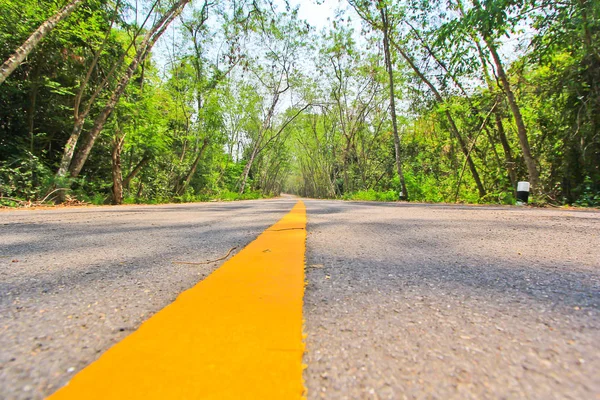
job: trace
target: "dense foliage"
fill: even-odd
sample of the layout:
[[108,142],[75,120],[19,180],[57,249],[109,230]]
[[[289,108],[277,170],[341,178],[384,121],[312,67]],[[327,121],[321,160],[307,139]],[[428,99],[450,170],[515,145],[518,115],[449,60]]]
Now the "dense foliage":
[[[588,0],[486,0],[405,0],[348,0],[347,7],[339,9],[330,27],[318,31],[298,17],[298,10],[286,3],[248,2],[87,0],[81,2],[42,39],[0,86],[0,201],[4,206],[27,202],[77,199],[98,203],[228,200],[275,195],[284,190],[310,197],[392,201],[401,194],[418,201],[513,203],[517,181],[531,181],[535,202],[600,206],[600,2]],[[64,0],[0,0],[0,62],[8,59],[38,27],[71,3]]]

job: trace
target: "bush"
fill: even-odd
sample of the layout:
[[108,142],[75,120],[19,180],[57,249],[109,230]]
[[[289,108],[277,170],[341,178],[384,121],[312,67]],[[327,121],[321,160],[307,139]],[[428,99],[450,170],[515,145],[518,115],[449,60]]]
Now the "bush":
[[600,191],[594,190],[592,179],[587,175],[583,184],[583,189],[581,194],[575,203],[575,205],[583,207],[596,207],[600,206]]
[[136,204],[136,200],[135,196],[128,195],[123,198],[123,204]]
[[[43,199],[43,198],[52,186],[53,173],[34,155],[28,152],[25,157],[0,164],[0,197],[7,197],[27,201],[35,201]],[[6,199],[0,200],[2,204],[9,205],[16,202]]]
[[241,194],[227,190],[225,190],[214,196],[213,199],[225,201],[248,200],[253,200],[262,198],[266,197],[259,191],[249,191],[245,193]]
[[[262,193],[259,191],[248,191],[242,194],[227,189],[214,193],[199,193],[195,194],[193,188],[189,188],[184,195],[175,197],[173,201],[182,203],[201,202],[205,202],[213,200],[222,201],[252,200],[271,197]],[[157,201],[147,200],[147,202],[151,202],[151,204],[157,204]]]
[[389,190],[385,192],[379,192],[372,189],[345,194],[343,197],[344,200],[370,201],[379,201],[388,202],[395,201],[399,200],[399,193],[393,190]]

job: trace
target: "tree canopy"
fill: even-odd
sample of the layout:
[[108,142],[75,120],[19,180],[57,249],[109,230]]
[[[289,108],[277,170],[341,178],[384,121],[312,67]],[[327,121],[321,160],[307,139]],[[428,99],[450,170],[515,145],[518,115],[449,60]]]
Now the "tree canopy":
[[11,206],[33,202],[81,200],[96,203],[147,203],[242,199],[277,195],[283,191],[319,198],[513,204],[518,181],[530,181],[535,203],[600,206],[600,3],[590,0],[401,0],[352,0],[328,5],[336,10],[328,26],[318,29],[299,17],[299,6],[284,1],[138,0],[2,0],[0,11],[0,181],[0,205]]

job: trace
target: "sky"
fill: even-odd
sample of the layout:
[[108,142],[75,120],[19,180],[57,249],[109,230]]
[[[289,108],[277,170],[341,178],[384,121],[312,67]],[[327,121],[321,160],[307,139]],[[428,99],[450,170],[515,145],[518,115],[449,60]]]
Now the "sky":
[[[347,0],[287,0],[292,7],[299,6],[299,18],[306,21],[315,28],[315,32],[319,33],[324,29],[328,29],[332,26],[332,22],[335,18],[336,11],[341,8],[348,11],[348,15],[352,18],[354,27],[355,35],[360,35],[361,29],[360,19],[348,5]],[[177,38],[179,21],[175,21],[164,36],[160,39],[153,53],[155,62],[157,62],[159,69],[163,70],[168,63],[172,49],[173,42],[180,43],[180,38]],[[507,38],[502,39],[503,44],[499,50],[507,61],[512,61],[523,53],[517,49],[519,37]],[[276,6],[280,11],[285,9],[285,0],[273,0]],[[532,29],[524,25],[524,31],[527,32]],[[188,6],[185,11],[190,12],[192,6]],[[357,43],[361,39],[357,37]]]
[[[288,0],[291,7],[299,6],[299,18],[306,21],[315,28],[316,32],[320,32],[324,29],[331,27],[337,8],[346,8],[347,4],[345,0]],[[177,30],[179,25],[179,21],[175,21],[165,34],[159,40],[153,52],[153,57],[160,70],[164,70],[171,58],[172,46],[174,35],[176,44],[178,41],[177,37],[178,35]],[[285,0],[274,0],[275,5],[282,11],[285,7]]]
[[[317,4],[316,0],[290,0],[290,5],[293,6],[299,5],[299,17],[305,20],[315,27],[318,32],[332,24],[327,19],[333,20],[336,8],[338,8],[340,4],[344,5],[346,3],[342,3],[338,0],[328,0],[320,1],[321,4]],[[279,3],[283,3],[283,1],[279,1]]]

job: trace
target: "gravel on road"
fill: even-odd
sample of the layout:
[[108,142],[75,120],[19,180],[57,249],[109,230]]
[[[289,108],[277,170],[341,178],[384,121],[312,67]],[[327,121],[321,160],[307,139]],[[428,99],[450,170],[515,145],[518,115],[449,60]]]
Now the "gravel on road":
[[[600,399],[600,259],[600,213],[592,211],[554,210],[507,207],[483,207],[306,200],[308,220],[307,273],[304,312],[307,347],[305,377],[309,399],[482,399],[491,398],[570,399]],[[66,383],[72,376],[187,289],[211,273],[222,261],[207,265],[173,264],[173,260],[198,262],[220,258],[236,245],[239,250],[292,209],[294,198],[263,201],[155,206],[134,206],[0,212],[0,399],[41,399]]]
[[305,378],[310,399],[434,399],[600,399],[600,213],[507,207],[484,207],[319,201],[306,201],[308,216],[307,263],[307,286],[305,298],[307,345]]

